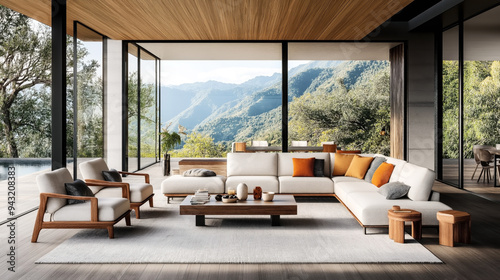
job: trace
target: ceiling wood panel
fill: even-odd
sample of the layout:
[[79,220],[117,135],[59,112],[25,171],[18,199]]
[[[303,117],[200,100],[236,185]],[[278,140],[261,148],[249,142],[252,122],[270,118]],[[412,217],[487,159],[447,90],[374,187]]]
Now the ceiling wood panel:
[[[120,0],[101,0],[97,1],[79,0],[67,0],[68,33],[72,34],[72,21],[77,20],[113,39],[124,40],[360,40],[414,0],[389,1],[385,0]],[[51,0],[0,0],[1,4],[46,24],[50,25]]]

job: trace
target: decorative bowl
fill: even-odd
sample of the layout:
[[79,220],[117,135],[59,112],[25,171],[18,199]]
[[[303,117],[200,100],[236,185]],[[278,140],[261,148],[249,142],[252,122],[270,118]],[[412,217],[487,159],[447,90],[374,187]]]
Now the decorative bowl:
[[263,191],[262,196],[263,201],[272,201],[274,197],[275,193],[273,192],[264,192]]
[[237,202],[238,198],[222,198],[222,202],[225,203],[233,203]]

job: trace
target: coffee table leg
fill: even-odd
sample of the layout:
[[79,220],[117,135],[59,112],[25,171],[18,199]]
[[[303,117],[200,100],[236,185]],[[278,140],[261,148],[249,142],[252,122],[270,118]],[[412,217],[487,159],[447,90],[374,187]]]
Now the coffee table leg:
[[195,216],[196,218],[196,226],[205,226],[205,215],[197,215]]
[[280,215],[271,215],[271,220],[272,226],[280,226]]

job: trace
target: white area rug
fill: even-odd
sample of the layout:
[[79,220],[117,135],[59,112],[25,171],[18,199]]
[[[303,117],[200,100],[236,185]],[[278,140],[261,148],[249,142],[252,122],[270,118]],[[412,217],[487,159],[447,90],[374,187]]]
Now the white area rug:
[[[154,208],[142,207],[140,220],[132,219],[132,227],[126,227],[123,220],[115,228],[115,239],[107,239],[107,230],[82,230],[41,258],[35,263],[443,263],[438,258],[407,234],[406,238],[408,243],[402,244],[394,243],[386,234],[372,234],[364,235],[362,228],[340,203],[298,203],[298,216],[281,216],[281,227],[270,227],[270,216],[250,216],[246,217],[230,216],[222,220],[217,216],[207,216],[205,227],[196,227],[194,216],[179,216],[179,205],[173,204]],[[50,239],[42,229],[39,241]]]

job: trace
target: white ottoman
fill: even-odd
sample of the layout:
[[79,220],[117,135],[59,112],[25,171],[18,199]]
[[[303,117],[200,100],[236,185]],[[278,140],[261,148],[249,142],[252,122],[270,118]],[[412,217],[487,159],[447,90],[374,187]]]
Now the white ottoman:
[[174,175],[162,181],[161,188],[162,192],[167,198],[167,203],[169,203],[170,198],[173,197],[185,196],[189,195],[194,194],[196,190],[201,189],[206,189],[212,194],[220,194],[224,193],[224,188],[226,177],[220,175],[209,177],[185,177],[181,175]]

